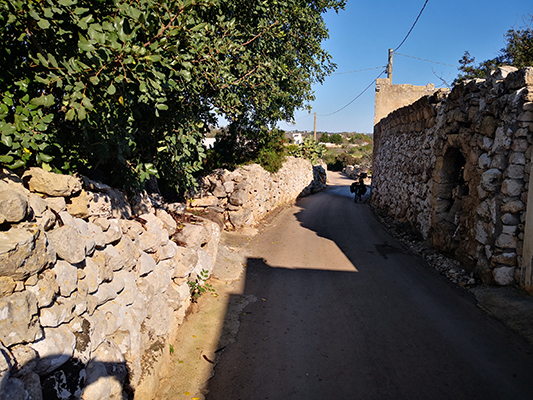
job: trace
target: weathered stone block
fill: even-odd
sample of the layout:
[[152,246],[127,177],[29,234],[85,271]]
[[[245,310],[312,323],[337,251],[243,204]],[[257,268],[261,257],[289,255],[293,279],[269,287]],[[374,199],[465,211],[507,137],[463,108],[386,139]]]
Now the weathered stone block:
[[490,157],[487,153],[483,153],[479,158],[478,160],[478,164],[481,169],[486,169],[490,168],[491,164],[491,160],[492,161]]
[[2,384],[0,388],[1,392],[0,393],[4,399],[21,400],[25,400],[27,395],[23,382],[19,379],[11,377],[6,377],[6,382],[1,382]]
[[101,227],[91,222],[89,222],[87,227],[89,235],[91,236],[95,243],[96,248],[101,249],[105,248],[105,247],[107,243],[107,239],[103,232]]
[[67,262],[63,260],[58,260],[56,264],[52,270],[56,276],[56,280],[59,286],[59,291],[62,297],[68,297],[73,291],[77,289],[78,281],[78,272],[76,267]]
[[29,276],[38,273],[56,260],[56,254],[54,246],[49,243],[45,233],[37,225],[29,224],[19,228],[13,229],[6,232],[0,232],[0,276],[10,276],[16,280],[24,280]]
[[172,278],[182,278],[188,276],[194,269],[198,261],[198,256],[197,252],[193,249],[179,246],[176,250],[177,252],[173,259],[174,269],[172,276]]
[[113,271],[118,271],[124,268],[125,263],[124,260],[116,248],[112,246],[108,246],[101,252],[105,255],[106,261],[106,265]]
[[68,197],[78,193],[82,190],[82,183],[80,179],[67,175],[61,175],[46,171],[39,168],[31,168],[24,173],[22,178],[32,192],[37,192],[45,194],[49,196],[58,197]]
[[95,251],[92,257],[86,259],[86,265],[89,265],[89,260],[97,266],[98,270],[98,283],[111,281],[113,278],[113,270],[111,266],[108,262],[108,255],[103,251]]
[[0,298],[0,339],[4,345],[9,346],[16,344],[36,341],[42,336],[42,332],[38,322],[38,316],[37,301],[33,293],[26,291],[24,292],[18,292],[6,297]]
[[49,327],[57,327],[62,324],[67,323],[74,318],[74,311],[76,306],[75,302],[70,299],[60,298],[50,307],[40,309],[40,318],[39,318],[41,326],[46,328]]
[[[116,298],[117,294],[120,290],[120,285],[118,286],[113,282],[106,283],[102,283],[97,290],[93,295],[97,300],[97,305],[100,306],[105,303]],[[123,285],[123,281],[122,284]]]
[[28,196],[24,195],[22,192],[13,190],[2,190],[0,193],[0,221],[4,222],[3,221],[11,223],[17,223],[24,220],[28,212]]
[[115,219],[109,219],[108,221],[109,225],[108,227],[109,228],[104,231],[104,235],[106,236],[106,243],[109,244],[117,242],[121,239],[122,235],[122,228],[120,223],[119,220]]
[[475,237],[476,240],[480,243],[484,245],[487,244],[489,235],[487,229],[485,225],[482,221],[478,221],[476,224]]
[[29,207],[33,210],[33,214],[37,217],[42,216],[44,213],[48,208],[46,201],[42,198],[34,193],[29,193],[28,202],[29,200]]
[[158,219],[162,222],[162,228],[167,230],[169,236],[172,236],[176,232],[177,226],[176,220],[169,214],[164,210],[162,209],[156,209],[156,215]]
[[520,200],[516,200],[505,204],[501,206],[501,211],[505,213],[517,213],[524,210],[524,205]]
[[229,201],[232,205],[237,206],[241,206],[247,202],[249,198],[249,194],[247,190],[241,189],[236,189],[229,197]]
[[497,247],[504,249],[516,249],[518,240],[517,238],[511,235],[507,234],[502,234],[497,238],[496,243],[495,243]]
[[14,292],[16,285],[15,281],[10,277],[4,276],[0,276],[0,297],[3,297],[11,295]]
[[155,261],[151,256],[146,253],[142,252],[137,262],[137,268],[136,266],[138,277],[142,277],[150,273],[154,270],[156,266],[156,262]]
[[44,199],[46,203],[48,208],[49,208],[57,213],[60,213],[66,211],[66,202],[64,197],[49,197],[45,199]]
[[148,329],[157,337],[166,335],[169,332],[172,325],[173,310],[166,302],[163,296],[155,296],[148,304],[148,317],[145,321],[144,325]]
[[38,362],[34,371],[40,375],[44,375],[50,373],[58,368],[66,362],[72,357],[76,343],[76,338],[75,336],[66,325],[55,328],[44,328],[44,337],[40,340],[31,344],[31,347],[38,353],[39,357]]
[[74,217],[76,217],[84,219],[89,217],[89,197],[86,191],[82,190],[77,196],[73,196],[67,199],[66,198],[66,202],[67,212]]
[[155,258],[157,262],[169,259],[172,259],[175,255],[177,251],[177,247],[178,247],[176,243],[172,241],[170,241],[165,245],[160,247],[155,254]]
[[83,270],[85,275],[82,279],[78,281],[78,291],[82,293],[94,293],[98,288],[100,282],[102,281],[99,277],[99,267],[97,263],[91,258],[86,258],[85,266]]
[[207,242],[207,232],[203,224],[196,224],[184,223],[182,230],[175,235],[175,239],[183,243],[186,243],[188,247],[197,248],[203,244]]
[[522,113],[518,116],[518,120],[521,122],[533,122],[533,112],[529,111],[527,111]]
[[504,225],[512,225],[516,226],[520,223],[520,219],[519,215],[508,213],[506,213],[502,215],[501,220]]
[[20,379],[24,384],[25,392],[25,396],[28,395],[28,400],[43,400],[43,397],[41,385],[41,381],[39,375],[33,372],[29,372],[29,373],[21,376]]
[[481,185],[484,190],[491,192],[495,191],[499,188],[500,182],[502,175],[501,171],[493,168],[483,173],[481,181]]
[[517,262],[517,256],[516,252],[512,252],[508,253],[503,253],[497,254],[492,256],[491,262],[497,264],[501,264],[513,266],[516,266]]
[[219,198],[223,198],[227,196],[227,193],[222,183],[218,182],[217,182],[212,189],[212,195],[215,197]]
[[76,264],[81,262],[85,259],[86,253],[85,244],[85,239],[78,233],[77,229],[70,225],[65,225],[61,227],[49,232],[47,236],[57,253],[58,257],[72,264]]
[[119,242],[115,245],[115,249],[116,249],[122,258],[124,265],[126,269],[131,270],[136,264],[136,260],[140,254],[139,254],[130,238],[124,234]]
[[[505,176],[508,178],[516,180],[522,180],[524,177],[524,165],[512,164],[508,166]],[[524,161],[525,163],[525,158]]]
[[501,189],[502,193],[510,197],[515,197],[520,195],[522,191],[523,185],[523,181],[516,180],[512,179],[506,179],[502,184]]
[[501,286],[505,286],[515,284],[514,275],[515,268],[513,267],[500,267],[494,269],[493,272],[494,279],[495,283]]
[[20,378],[28,374],[33,370],[37,363],[37,353],[30,346],[26,345],[15,345],[9,349],[13,357],[14,362],[12,362],[11,375]]
[[208,196],[200,198],[196,198],[191,201],[191,205],[194,207],[203,207],[216,206],[218,203],[218,198],[215,196]]
[[252,212],[250,209],[246,208],[242,208],[242,209],[235,211],[230,211],[229,213],[229,217],[230,221],[235,227],[239,228],[248,224],[253,216]]
[[55,273],[51,270],[46,270],[39,274],[39,279],[36,285],[27,287],[26,289],[34,294],[37,300],[39,308],[46,307],[50,305],[53,301],[56,295],[59,291],[59,286],[55,278]]

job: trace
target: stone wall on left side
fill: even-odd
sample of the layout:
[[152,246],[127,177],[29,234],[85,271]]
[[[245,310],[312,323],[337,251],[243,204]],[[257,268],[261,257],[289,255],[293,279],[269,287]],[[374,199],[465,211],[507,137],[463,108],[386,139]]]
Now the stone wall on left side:
[[54,174],[32,167],[21,177],[3,170],[0,180],[0,398],[26,398],[37,399],[82,398],[86,400],[112,398],[146,398],[157,383],[157,373],[163,359],[169,355],[168,337],[182,321],[190,302],[190,289],[188,284],[201,270],[212,271],[220,237],[220,227],[213,222],[184,213],[185,206],[178,203],[161,205],[150,201],[138,202],[132,207],[122,193],[105,185],[82,178]]
[[326,187],[326,172],[323,166],[312,166],[309,161],[289,157],[279,172],[272,175],[256,165],[248,165],[233,171],[217,170],[203,180],[202,189],[191,205],[208,211],[205,219],[186,212],[186,206],[180,203],[166,204],[160,198],[143,193],[128,201],[120,191],[86,178],[53,174],[37,168],[29,169],[20,177],[8,171],[0,171],[0,398],[47,399],[82,398],[86,400],[112,398],[152,399],[158,384],[159,374],[170,356],[169,346],[191,303],[189,282],[194,281],[203,270],[211,275],[217,255],[221,227],[236,228],[256,224],[272,209],[285,203],[293,203],[298,197],[318,192]]
[[270,173],[257,164],[246,165],[231,171],[220,169],[214,171],[203,179],[199,193],[191,202],[191,207],[200,209],[209,214],[210,218],[217,222],[226,229],[235,229],[257,225],[270,211],[279,206],[293,202],[300,197],[306,196],[324,190],[326,186],[327,177],[325,164],[312,165],[310,161],[302,158],[288,157],[281,169],[276,173]]

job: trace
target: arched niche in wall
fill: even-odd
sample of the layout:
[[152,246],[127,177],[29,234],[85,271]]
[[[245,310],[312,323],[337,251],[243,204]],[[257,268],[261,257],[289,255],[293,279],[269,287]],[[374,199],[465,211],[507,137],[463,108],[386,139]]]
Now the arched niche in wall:
[[434,229],[432,237],[433,244],[435,247],[448,252],[453,252],[459,245],[461,238],[461,217],[463,214],[463,197],[469,195],[469,188],[468,183],[465,179],[465,173],[466,160],[459,147],[449,147],[446,151],[444,155],[438,158],[436,167],[433,174],[434,182],[433,190],[434,208]]

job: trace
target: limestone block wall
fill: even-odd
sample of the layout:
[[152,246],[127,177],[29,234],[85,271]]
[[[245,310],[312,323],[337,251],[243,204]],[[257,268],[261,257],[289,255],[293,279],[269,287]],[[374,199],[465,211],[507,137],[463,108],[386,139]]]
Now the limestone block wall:
[[[189,284],[202,269],[211,272],[215,265],[221,226],[209,219],[186,213],[184,203],[166,204],[145,194],[129,201],[117,190],[89,179],[58,175],[32,167],[20,177],[8,171],[0,172],[0,398],[27,399],[152,399],[157,387],[159,371],[169,358],[169,345],[190,304]],[[249,224],[277,205],[295,200],[302,193],[309,193],[325,183],[325,175],[315,172],[318,184],[313,184],[314,174],[310,163],[290,158],[281,171],[273,176],[253,164],[235,172],[218,171],[205,181],[214,183],[214,194],[192,202],[207,203],[214,199],[224,205],[213,207],[236,226]],[[225,196],[215,192],[216,188],[224,188]]]
[[417,230],[437,248],[455,256],[478,275],[484,282],[505,285],[520,283],[525,288],[527,263],[522,260],[524,241],[528,194],[533,148],[533,68],[517,69],[503,66],[485,80],[476,79],[457,86],[449,93],[442,91],[422,98],[413,104],[395,111],[375,126],[372,203],[400,220],[408,223]]
[[278,173],[269,173],[256,164],[248,165],[237,169],[231,172],[227,170],[217,170],[204,178],[201,185],[202,189],[197,197],[190,202],[192,207],[205,209],[213,220],[218,221],[221,226],[231,229],[255,225],[270,211],[280,205],[293,202],[296,198],[318,192],[326,188],[326,171],[323,165],[312,166],[309,160],[289,156]]

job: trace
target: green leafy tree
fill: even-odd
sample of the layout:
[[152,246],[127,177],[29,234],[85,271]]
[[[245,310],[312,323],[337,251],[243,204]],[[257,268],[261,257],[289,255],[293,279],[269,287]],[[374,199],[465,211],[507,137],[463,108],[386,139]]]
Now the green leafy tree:
[[[517,29],[509,29],[505,36],[506,40],[506,47],[502,48],[499,55],[495,58],[484,61],[477,66],[474,59],[467,50],[460,61],[460,73],[454,84],[462,82],[468,79],[481,78],[485,78],[489,75],[491,71],[503,65],[510,65],[519,68],[529,66],[533,66],[533,29],[529,26],[525,26]],[[533,23],[533,17],[530,17],[530,23]]]
[[344,0],[281,0],[271,4],[245,0],[93,0],[3,0],[0,4],[0,63],[2,67],[0,74],[0,164],[13,169],[36,165],[59,172],[81,171],[88,174],[102,171],[111,176],[112,182],[134,187],[155,174],[169,187],[180,190],[195,185],[195,175],[202,167],[205,154],[201,141],[220,115],[230,121],[230,132],[249,141],[268,142],[269,128],[279,119],[290,120],[295,110],[304,107],[313,99],[312,84],[323,80],[334,68],[328,53],[321,48],[321,41],[328,37],[322,14],[329,9],[341,10]]

